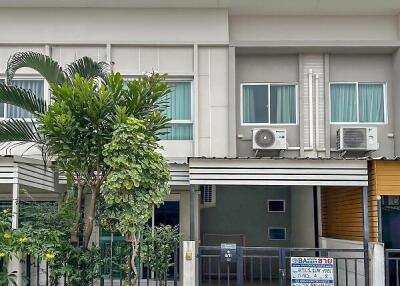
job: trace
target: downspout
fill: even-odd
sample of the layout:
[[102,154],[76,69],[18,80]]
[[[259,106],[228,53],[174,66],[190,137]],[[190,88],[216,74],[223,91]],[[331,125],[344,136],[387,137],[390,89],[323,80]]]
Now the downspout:
[[312,69],[310,69],[308,74],[308,78],[309,106],[309,148],[312,150],[314,150],[314,141],[313,120],[313,76]]
[[319,100],[319,77],[317,73],[315,76],[315,100],[316,104],[315,113],[315,137],[316,143],[315,145],[317,152],[319,148],[319,141],[320,143],[319,136],[319,120],[318,116]]

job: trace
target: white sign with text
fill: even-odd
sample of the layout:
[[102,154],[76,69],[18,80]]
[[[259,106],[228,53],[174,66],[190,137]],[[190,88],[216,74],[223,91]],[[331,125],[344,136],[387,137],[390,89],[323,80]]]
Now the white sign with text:
[[334,258],[305,257],[291,257],[291,286],[334,286]]

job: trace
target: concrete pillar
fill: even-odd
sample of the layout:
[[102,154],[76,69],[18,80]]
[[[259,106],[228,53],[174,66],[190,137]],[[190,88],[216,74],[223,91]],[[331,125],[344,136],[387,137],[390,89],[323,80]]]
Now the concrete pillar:
[[196,284],[196,246],[195,241],[183,241],[183,262],[182,281],[182,285],[187,286],[195,286]]
[[[18,182],[13,184],[12,199],[12,226],[13,230],[18,228],[19,204],[19,186]],[[23,285],[22,279],[23,267],[22,263],[20,263],[20,259],[18,259],[17,255],[12,258],[9,263],[8,270],[10,272],[16,271],[17,281],[17,285]]]
[[370,252],[371,263],[370,267],[371,279],[371,285],[374,286],[385,286],[385,256],[384,247],[383,243],[371,243],[369,248]]
[[18,226],[19,206],[19,187],[18,183],[14,183],[13,185],[12,198],[12,228],[17,230]]
[[196,200],[195,198],[196,194],[195,191],[195,187],[196,186],[192,185],[190,187],[190,240],[193,241],[195,240],[195,229],[196,225],[195,220],[195,204]]

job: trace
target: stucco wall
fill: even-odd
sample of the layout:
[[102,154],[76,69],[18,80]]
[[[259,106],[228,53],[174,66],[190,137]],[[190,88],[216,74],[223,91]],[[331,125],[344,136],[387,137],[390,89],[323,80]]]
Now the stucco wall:
[[[246,239],[247,246],[290,246],[291,225],[290,220],[291,204],[289,187],[258,187],[254,186],[250,187],[240,186],[217,186],[217,191],[216,195],[217,203],[216,207],[201,209],[201,227],[202,238],[204,233],[219,234],[243,234]],[[267,199],[282,199],[286,200],[286,213],[267,213]],[[287,228],[287,241],[274,241],[268,240],[268,227],[283,227]],[[202,243],[205,244],[210,243],[210,238]],[[212,241],[218,241],[215,237]]]
[[[237,126],[236,129],[237,133],[241,138],[236,138],[237,146],[237,156],[255,156],[252,147],[252,129],[265,127],[284,128],[287,130],[287,138],[289,147],[300,147],[299,136],[299,124],[291,125],[281,125],[277,124],[261,126],[243,126],[241,123],[241,83],[293,83],[298,84],[299,80],[298,56],[293,54],[286,55],[241,55],[237,56],[236,61],[236,121]],[[299,96],[297,96],[298,110],[302,108],[299,103]],[[285,151],[292,156],[298,152]]]
[[[373,156],[394,156],[394,139],[389,136],[394,133],[394,114],[396,110],[393,99],[395,95],[392,84],[393,80],[393,68],[391,55],[343,55],[330,55],[329,66],[329,76],[330,82],[381,82],[387,84],[387,100],[386,104],[387,116],[387,123],[383,124],[374,124],[366,123],[361,126],[376,126],[378,129],[378,135],[379,151],[373,152]],[[336,132],[338,128],[348,126],[354,126],[354,124],[346,125],[330,124],[331,146],[336,147]],[[327,106],[326,112],[329,112],[329,106]],[[329,97],[329,90],[325,95]]]
[[345,40],[353,41],[358,40],[398,40],[398,24],[396,16],[296,16],[292,17],[288,16],[252,16],[234,16],[229,18],[230,38],[233,41],[291,41],[330,40],[332,41]]
[[228,43],[228,16],[226,11],[217,9],[194,10],[188,9],[138,9],[66,8],[2,8],[0,12],[0,25],[6,32],[2,37],[2,42],[23,43],[29,42],[34,43],[122,43],[126,44],[139,43],[145,43],[150,44],[163,42],[170,43]]
[[[393,72],[392,76],[393,84],[393,110],[399,110],[400,104],[400,51],[398,48],[397,51],[393,54],[392,58],[393,64]],[[394,112],[393,117],[394,128],[395,136],[395,155],[398,156],[400,155],[400,140],[397,138],[400,138],[400,112]]]
[[291,187],[291,247],[315,247],[315,238],[314,209],[313,188],[306,186]]

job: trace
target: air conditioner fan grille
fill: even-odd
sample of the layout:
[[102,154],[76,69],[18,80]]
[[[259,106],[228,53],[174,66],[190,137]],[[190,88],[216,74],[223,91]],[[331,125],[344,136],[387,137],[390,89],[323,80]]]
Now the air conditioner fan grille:
[[345,147],[348,148],[365,148],[367,147],[366,136],[366,129],[364,128],[347,128],[343,129],[343,142]]
[[275,142],[275,136],[274,132],[268,129],[261,129],[263,130],[258,130],[255,135],[254,138],[255,141],[258,146],[265,148],[271,147]]

